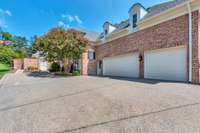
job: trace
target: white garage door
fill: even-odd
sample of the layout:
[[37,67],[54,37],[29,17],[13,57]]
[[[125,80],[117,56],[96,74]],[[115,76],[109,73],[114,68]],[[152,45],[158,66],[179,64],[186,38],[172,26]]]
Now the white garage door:
[[179,47],[177,48],[172,48],[166,49],[156,50],[145,52],[144,59],[144,76],[145,78],[154,79],[171,80],[178,81],[186,81],[187,70],[186,63],[187,59],[186,48],[184,47]]
[[106,76],[111,76],[128,77],[139,77],[139,63],[138,54],[129,54],[125,55],[119,56],[107,58],[106,57],[103,61],[103,75]]

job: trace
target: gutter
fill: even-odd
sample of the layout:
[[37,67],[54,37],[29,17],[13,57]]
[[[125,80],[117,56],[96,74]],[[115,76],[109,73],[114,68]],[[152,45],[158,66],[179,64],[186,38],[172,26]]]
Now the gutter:
[[191,2],[190,0],[187,4],[189,16],[189,82],[192,82],[192,54],[193,56],[192,51],[193,53],[192,49],[193,44],[192,40],[193,42],[192,31],[192,13],[191,6]]

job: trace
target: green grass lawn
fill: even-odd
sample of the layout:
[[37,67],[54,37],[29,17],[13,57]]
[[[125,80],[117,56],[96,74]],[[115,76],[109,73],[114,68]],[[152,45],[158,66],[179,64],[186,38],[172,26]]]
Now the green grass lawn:
[[11,68],[10,67],[9,65],[4,64],[0,63],[0,80],[3,76],[4,75],[9,72]]

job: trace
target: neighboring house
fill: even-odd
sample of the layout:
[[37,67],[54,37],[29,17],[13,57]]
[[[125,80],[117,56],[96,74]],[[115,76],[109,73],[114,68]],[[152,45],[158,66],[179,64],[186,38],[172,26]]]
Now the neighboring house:
[[126,20],[118,24],[111,24],[110,22],[106,22],[103,26],[103,31],[93,43],[86,53],[84,53],[82,59],[82,75],[94,75],[113,76],[138,78],[156,79],[178,81],[188,81],[194,83],[200,83],[200,0],[174,0],[147,8],[138,3],[132,6],[129,11],[129,18]]

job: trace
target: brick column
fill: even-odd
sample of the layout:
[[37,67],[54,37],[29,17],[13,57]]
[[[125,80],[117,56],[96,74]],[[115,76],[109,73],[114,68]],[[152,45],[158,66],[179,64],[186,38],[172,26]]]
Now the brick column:
[[88,75],[88,61],[89,63],[88,56],[88,52],[84,52],[82,55],[82,58],[81,63],[82,63],[81,67],[81,71],[82,75]]
[[23,69],[23,59],[14,59],[13,62],[13,68],[14,70]]
[[192,33],[193,39],[193,46],[192,51],[193,49],[192,66],[192,82],[195,83],[200,83],[200,71],[199,67],[200,61],[200,33],[199,35],[200,29],[200,22],[199,11],[196,11],[192,13],[192,21],[193,27],[192,25],[193,31],[192,30],[193,35]]

